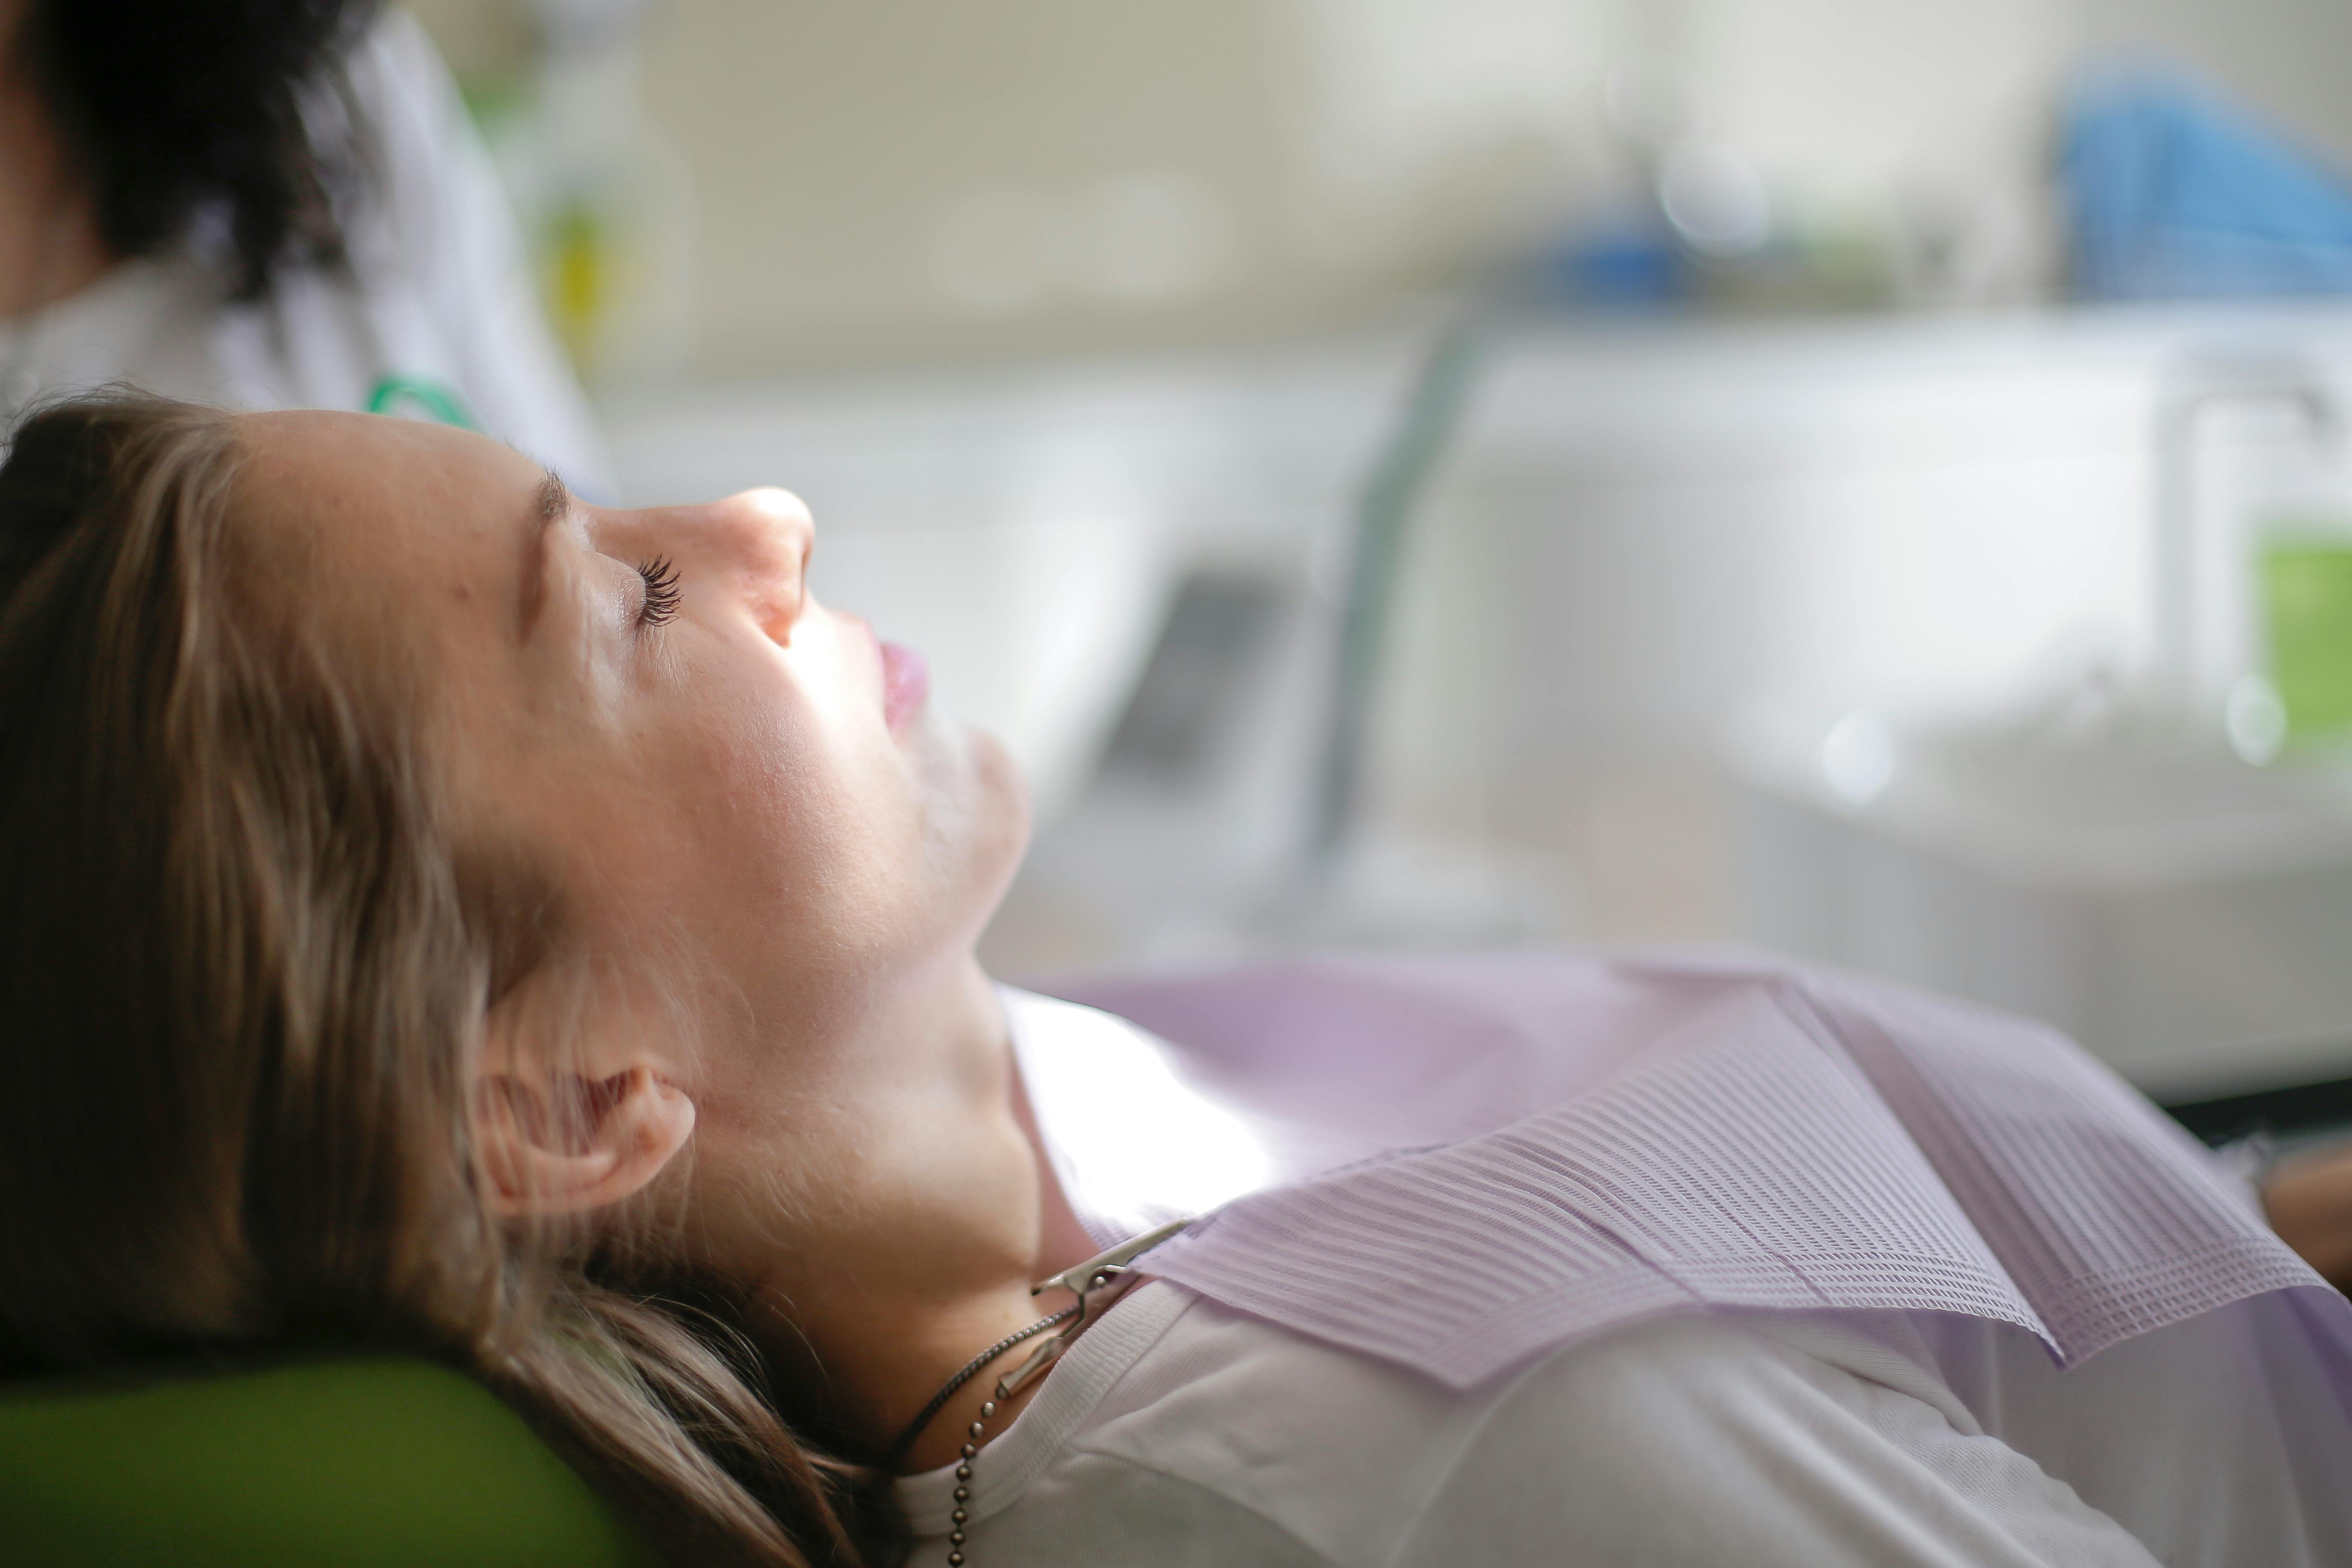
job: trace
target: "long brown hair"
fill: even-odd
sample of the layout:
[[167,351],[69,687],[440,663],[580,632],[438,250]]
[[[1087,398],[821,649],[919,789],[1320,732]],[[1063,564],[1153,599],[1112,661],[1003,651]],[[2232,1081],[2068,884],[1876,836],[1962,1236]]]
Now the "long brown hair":
[[228,418],[184,405],[120,395],[66,401],[24,423],[0,474],[0,1371],[72,1370],[177,1350],[320,1339],[405,1345],[459,1362],[516,1404],[682,1563],[860,1563],[884,1532],[877,1479],[803,1447],[759,1392],[756,1360],[718,1318],[647,1289],[610,1284],[614,1247],[658,1260],[658,1238],[613,1237],[575,1224],[520,1230],[489,1215],[475,1190],[466,1100],[489,1003],[552,917],[546,887],[451,842],[421,746],[422,672],[388,650],[358,661],[284,607],[301,563],[271,557],[236,525],[238,447]]

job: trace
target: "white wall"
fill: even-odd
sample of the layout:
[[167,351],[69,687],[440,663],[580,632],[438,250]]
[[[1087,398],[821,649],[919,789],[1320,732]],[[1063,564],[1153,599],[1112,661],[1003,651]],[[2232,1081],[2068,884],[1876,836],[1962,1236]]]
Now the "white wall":
[[[1900,223],[1945,230],[1982,294],[2001,295],[2051,265],[2035,183],[2045,160],[2050,89],[2083,50],[2139,45],[2183,56],[2352,165],[2351,9],[2339,0],[662,0],[646,24],[643,79],[651,114],[684,154],[698,211],[695,363],[719,372],[1119,347],[1292,332],[1376,313],[1389,300],[1540,226],[1622,175],[1600,109],[1612,66],[1662,59],[1686,80],[1707,128],[1752,161],[1808,220],[1860,230]],[[512,68],[525,0],[417,0],[463,72]]]

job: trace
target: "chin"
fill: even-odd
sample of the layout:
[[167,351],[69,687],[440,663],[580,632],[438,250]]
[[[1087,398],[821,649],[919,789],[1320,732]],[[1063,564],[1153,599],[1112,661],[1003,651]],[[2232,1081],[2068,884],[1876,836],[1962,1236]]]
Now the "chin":
[[985,731],[952,721],[934,721],[923,741],[920,763],[931,865],[939,880],[934,883],[974,941],[1009,887],[1027,845],[1030,825],[1028,792],[1020,769],[1002,742]]
[[974,793],[975,869],[986,868],[987,898],[982,923],[992,913],[1009,887],[1028,846],[1031,826],[1030,800],[1025,778],[1011,753],[992,733],[966,725],[963,731],[969,774]]

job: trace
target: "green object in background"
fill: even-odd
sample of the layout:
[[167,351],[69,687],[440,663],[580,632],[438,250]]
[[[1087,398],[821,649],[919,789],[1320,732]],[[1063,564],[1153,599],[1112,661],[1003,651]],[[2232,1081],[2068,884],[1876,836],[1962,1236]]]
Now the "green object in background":
[[49,1383],[0,1385],[0,1562],[16,1568],[645,1568],[657,1560],[574,1471],[489,1391],[457,1373],[421,1359],[383,1357],[315,1362],[139,1384]]
[[396,413],[404,404],[421,410],[432,421],[473,432],[480,428],[461,396],[452,388],[432,377],[394,374],[382,376],[370,391],[365,411],[371,414]]
[[2352,530],[2334,534],[2298,531],[2273,535],[2262,549],[2260,577],[2266,623],[2271,679],[2284,709],[2288,742],[2297,744],[2352,742]]

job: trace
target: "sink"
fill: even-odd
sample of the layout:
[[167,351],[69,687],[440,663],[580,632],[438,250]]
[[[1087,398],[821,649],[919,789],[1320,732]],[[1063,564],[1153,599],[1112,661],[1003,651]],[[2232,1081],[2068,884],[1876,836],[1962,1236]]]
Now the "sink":
[[2352,780],[2334,766],[2252,766],[2233,756],[2122,724],[2054,736],[2043,726],[1921,728],[1905,733],[1861,715],[1845,720],[1809,758],[1747,759],[1738,791],[1738,898],[1746,932],[1769,944],[2053,1021],[2158,1097],[2194,1098],[2352,1072]]

